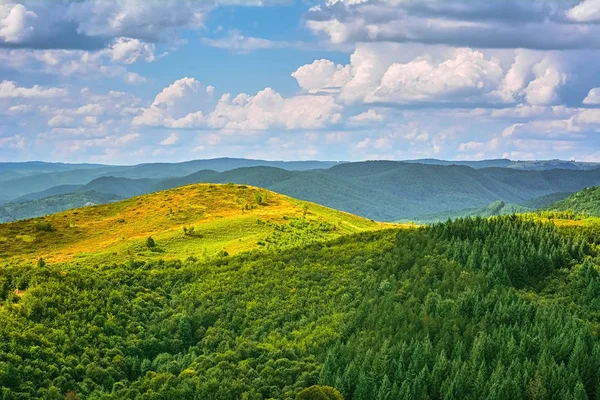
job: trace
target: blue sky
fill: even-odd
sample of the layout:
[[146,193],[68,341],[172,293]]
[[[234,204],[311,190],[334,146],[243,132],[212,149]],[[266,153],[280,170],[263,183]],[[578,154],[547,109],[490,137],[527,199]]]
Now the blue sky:
[[550,0],[529,2],[518,0],[339,0],[307,1],[77,0],[0,0],[0,161],[41,160],[71,162],[97,162],[127,164],[157,161],[176,161],[227,156],[291,160],[313,159],[338,160],[438,158],[462,160],[505,157],[515,159],[574,159],[582,161],[600,161],[600,0]]

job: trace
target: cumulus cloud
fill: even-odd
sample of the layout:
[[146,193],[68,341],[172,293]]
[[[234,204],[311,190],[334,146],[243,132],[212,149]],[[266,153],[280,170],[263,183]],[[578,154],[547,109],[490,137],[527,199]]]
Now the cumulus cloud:
[[115,61],[127,64],[131,64],[141,59],[145,60],[147,62],[151,62],[155,60],[155,45],[142,42],[140,40],[121,37],[114,42],[110,48],[110,55],[113,61]]
[[557,102],[558,98],[557,89],[564,84],[567,78],[551,60],[549,57],[545,57],[542,61],[533,67],[533,72],[535,77],[524,90],[527,102],[534,105],[545,104],[552,104]]
[[583,104],[593,105],[600,104],[600,87],[590,89],[587,95],[583,100]]
[[27,40],[34,32],[33,24],[38,16],[21,4],[0,4],[0,42],[2,41],[12,44],[21,42]]
[[569,19],[573,21],[582,22],[595,22],[600,20],[600,0],[584,0],[567,11],[566,14]]
[[47,88],[36,85],[30,88],[20,87],[13,81],[2,81],[0,84],[0,98],[49,98],[62,97],[68,94],[67,90],[62,88]]
[[300,86],[310,93],[315,93],[321,91],[327,91],[332,89],[337,90],[350,79],[350,65],[344,66],[337,64],[325,59],[315,60],[312,64],[308,64],[300,67],[290,75],[295,78]]
[[437,61],[424,57],[418,57],[408,61],[395,61],[394,54],[402,54],[396,44],[384,47],[364,44],[359,46],[352,55],[350,64],[342,66],[327,60],[318,60],[297,69],[292,75],[301,87],[309,92],[329,91],[339,93],[342,100],[348,103],[360,101],[368,103],[442,102],[449,101],[469,102],[473,100],[479,100],[498,88],[504,76],[504,71],[497,59],[485,57],[483,53],[475,50],[463,48],[452,51],[446,59]]
[[355,116],[350,117],[348,120],[351,124],[366,124],[382,122],[384,120],[384,116],[373,109],[368,110]]
[[342,107],[337,104],[332,96],[297,96],[285,98],[271,88],[262,89],[254,96],[242,93],[234,97],[225,93],[216,103],[212,105],[213,86],[204,86],[193,78],[181,78],[158,94],[150,107],[143,109],[141,114],[134,118],[133,123],[137,125],[160,126],[172,128],[195,128],[237,130],[262,130],[278,127],[288,129],[314,129],[340,121]]
[[191,114],[200,116],[214,104],[213,95],[215,89],[211,86],[205,86],[194,78],[184,77],[165,88],[157,95],[152,103],[149,107],[143,109],[141,114],[135,117],[133,121],[135,125],[159,126],[166,125],[177,125],[176,121]]
[[297,96],[285,98],[271,88],[267,88],[254,95],[240,94],[232,98],[229,94],[222,96],[214,110],[207,117],[207,122],[210,127],[223,129],[246,130],[261,130],[273,128],[298,129],[314,129],[338,122],[341,118],[340,112],[342,107],[337,104],[332,96]]
[[395,63],[390,66],[381,79],[380,85],[366,100],[372,102],[437,101],[441,100],[454,99],[459,96],[467,100],[472,96],[477,96],[489,92],[498,85],[504,72],[496,59],[486,59],[482,53],[469,49],[457,49],[451,58],[437,65],[425,60],[416,60],[409,63]]
[[155,42],[168,39],[176,35],[178,30],[186,28],[196,29],[202,26],[205,16],[212,6],[208,3],[189,0],[152,0],[148,1],[134,0],[94,0],[51,2],[18,2],[3,0],[4,4],[0,4],[0,46],[54,49],[99,49],[105,47],[114,39],[124,37],[149,42]]
[[594,21],[598,18],[598,0],[586,0],[572,8],[573,3],[559,0],[537,1],[506,0],[500,1],[481,1],[475,2],[467,0],[450,1],[392,0],[342,0],[338,1],[328,1],[324,4],[313,7],[305,16],[307,27],[317,34],[322,34],[334,43],[375,41],[384,42],[415,42],[427,44],[447,44],[452,46],[486,48],[520,48],[541,49],[596,48],[600,46],[600,26],[589,25],[582,28],[579,24]]

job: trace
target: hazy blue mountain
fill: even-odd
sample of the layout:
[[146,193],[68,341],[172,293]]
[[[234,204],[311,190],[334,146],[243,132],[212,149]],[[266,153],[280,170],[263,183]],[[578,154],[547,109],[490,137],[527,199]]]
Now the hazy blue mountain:
[[562,160],[544,160],[522,161],[516,161],[508,159],[498,159],[467,161],[452,161],[433,159],[417,159],[404,161],[410,163],[418,163],[432,165],[458,165],[467,166],[478,169],[495,167],[537,171],[556,169],[581,170],[586,170],[595,169],[600,167],[600,163],[586,162],[581,162]]
[[[182,171],[187,171],[194,166],[215,163],[223,167],[239,160],[231,159],[215,159],[176,164],[148,164],[131,167],[112,167],[110,176],[94,176],[106,172],[106,167],[83,170],[63,171],[26,177],[15,181],[14,185],[7,186],[7,192],[12,194],[23,191],[29,186],[44,187],[56,182],[62,182],[56,187],[43,189],[41,193],[33,193],[31,198],[38,198],[44,194],[56,194],[65,192],[64,181],[77,184],[75,192],[89,190],[125,198],[184,185],[203,182],[248,184],[262,187],[301,199],[311,201],[373,219],[388,221],[403,219],[416,220],[467,212],[477,212],[495,202],[504,202],[504,208],[514,204],[522,204],[528,208],[538,208],[564,197],[564,192],[574,192],[590,186],[600,185],[600,169],[582,170],[574,169],[526,170],[499,167],[477,168],[461,165],[447,165],[381,161],[338,163],[331,168],[300,171],[283,169],[270,166],[243,167],[225,171],[217,171],[205,168],[183,176],[162,177]],[[153,178],[135,178],[112,175],[114,173],[135,176],[149,175]],[[119,171],[113,168],[124,168]]]
[[[88,164],[32,163],[0,163],[0,178],[4,172],[4,189],[0,194],[0,202],[10,201],[32,193],[41,192],[56,186],[69,185],[84,185],[97,178],[108,176],[136,179],[162,179],[185,176],[196,172],[205,169],[221,172],[243,167],[268,166],[289,170],[298,170],[323,169],[340,164],[337,162],[323,161],[294,161],[290,162],[257,160],[233,158],[218,158],[205,160],[196,160],[177,163],[151,163],[128,166],[112,166]],[[22,171],[34,171],[26,174]]]
[[55,213],[71,209],[97,204],[102,204],[122,199],[122,198],[113,194],[109,194],[92,191],[80,192],[61,194],[40,199],[13,203],[8,203],[0,205],[0,222],[5,222],[36,217]]
[[21,202],[39,199],[58,195],[68,193],[72,193],[78,191],[84,185],[59,185],[39,192],[35,192],[27,194],[16,199],[12,202]]
[[88,191],[92,191],[109,194],[113,194],[122,198],[128,198],[151,192],[153,187],[159,180],[146,178],[138,179],[123,178],[117,177],[109,176],[95,179],[78,189],[79,192]]

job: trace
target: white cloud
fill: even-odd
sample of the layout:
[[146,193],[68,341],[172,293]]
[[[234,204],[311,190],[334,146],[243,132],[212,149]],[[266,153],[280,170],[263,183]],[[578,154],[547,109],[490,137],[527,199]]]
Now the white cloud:
[[0,39],[8,43],[18,43],[28,38],[34,31],[32,24],[38,16],[21,4],[0,4]]
[[567,11],[566,15],[570,20],[580,22],[594,22],[600,20],[600,0],[585,0],[583,1]]
[[236,130],[264,130],[276,127],[288,129],[314,129],[338,122],[341,118],[341,108],[332,96],[297,96],[285,98],[271,88],[263,89],[253,96],[243,93],[233,97],[229,94],[223,95],[215,105],[211,104],[214,91],[212,86],[205,87],[193,78],[184,78],[177,81],[158,94],[151,106],[142,110],[142,114],[134,118],[133,123],[138,125],[161,126],[171,128],[202,128]]
[[488,93],[498,85],[504,73],[497,60],[486,59],[482,53],[468,49],[457,49],[451,57],[437,66],[426,60],[417,60],[407,63],[395,63],[391,65],[382,77],[380,85],[365,100],[369,102],[392,102],[452,100],[459,96],[462,101],[468,101],[470,97]]
[[206,121],[209,127],[222,129],[245,130],[262,130],[274,128],[297,129],[311,129],[322,128],[327,125],[337,123],[341,118],[342,107],[337,104],[332,96],[297,96],[285,98],[271,88],[267,88],[254,95],[240,94],[233,98],[229,94],[222,96],[215,108],[207,117]]
[[331,61],[325,59],[315,60],[312,64],[303,65],[290,75],[295,78],[300,86],[302,88],[310,93],[335,89],[339,90],[340,87],[350,79],[350,65],[345,66],[337,65]]
[[358,124],[365,124],[381,122],[384,120],[384,116],[373,109],[366,110],[367,111],[351,117],[347,120],[351,123]]
[[533,67],[534,78],[523,91],[528,103],[536,105],[552,104],[558,102],[558,97],[557,90],[565,83],[567,78],[566,74],[560,71],[558,66],[547,56]]
[[72,126],[75,122],[74,118],[63,115],[57,115],[53,117],[48,121],[48,125],[51,127],[67,127]]
[[481,1],[459,0],[450,1],[394,0],[371,0],[367,1],[331,1],[311,8],[305,17],[307,27],[315,33],[325,36],[332,43],[389,42],[439,44],[461,47],[505,49],[510,48],[525,48],[534,49],[597,48],[600,44],[600,27],[593,25],[581,26],[581,23],[596,21],[600,16],[599,0],[587,0],[572,9],[572,1],[553,0],[537,1],[506,0],[502,1]]
[[518,128],[524,125],[522,123],[518,123],[509,126],[502,131],[502,136],[505,137],[509,137],[513,136],[517,128]]
[[159,143],[162,146],[170,146],[175,144],[178,142],[179,138],[177,134],[173,132]]
[[30,88],[21,87],[17,86],[15,82],[11,81],[2,81],[0,84],[0,98],[53,98],[66,96],[68,93],[66,89],[58,88],[46,88],[36,85]]
[[492,97],[491,93],[498,88],[503,77],[503,70],[498,59],[486,57],[482,52],[464,48],[452,50],[447,56],[441,55],[439,60],[434,60],[430,57],[420,56],[404,61],[412,52],[398,45],[378,45],[360,44],[352,55],[350,64],[342,66],[327,60],[318,60],[297,69],[292,75],[303,89],[312,93],[322,91],[339,92],[340,99],[347,103],[363,102],[370,103],[443,102],[453,101],[462,102],[480,101],[486,97]]
[[25,147],[26,141],[25,137],[21,135],[13,135],[15,136],[7,137],[0,137],[0,150],[1,148],[10,149],[22,149]]
[[192,119],[192,114],[203,116],[202,111],[206,111],[211,108],[214,103],[213,97],[214,89],[212,86],[205,86],[194,78],[184,77],[165,88],[157,95],[152,103],[149,107],[143,109],[141,115],[136,116],[133,120],[134,125],[163,126],[172,126],[182,124],[175,121],[185,117]]
[[115,41],[109,50],[112,60],[120,63],[131,64],[136,62],[141,59],[147,62],[151,62],[155,60],[155,48],[154,44],[145,43],[137,39],[133,39],[122,37]]
[[600,104],[600,87],[590,89],[587,95],[583,100],[583,104],[593,105]]

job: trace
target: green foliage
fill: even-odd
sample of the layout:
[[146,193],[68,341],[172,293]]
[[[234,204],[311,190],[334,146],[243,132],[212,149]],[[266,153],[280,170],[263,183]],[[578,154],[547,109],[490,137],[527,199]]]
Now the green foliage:
[[263,199],[261,194],[258,192],[257,191],[254,195],[255,201],[259,205],[263,203]]
[[596,186],[597,187],[589,187],[571,195],[565,199],[557,202],[547,207],[547,210],[552,211],[570,212],[572,214],[579,214],[585,216],[591,216],[600,217],[600,187]]
[[36,231],[39,232],[52,232],[54,229],[51,224],[50,222],[39,221],[37,222],[36,222],[34,226]]
[[295,400],[343,400],[343,397],[340,392],[336,389],[328,386],[322,386],[314,385],[301,391],[300,391]]
[[[595,246],[588,242],[595,232],[586,235],[512,216],[487,219],[462,219],[425,228],[371,232],[341,237],[332,241],[314,240],[204,261],[134,261],[93,266],[52,263],[41,269],[29,264],[4,263],[0,281],[0,398],[161,399],[342,399],[462,399],[579,398],[598,399],[600,376],[600,346],[596,328],[600,323],[600,283]],[[314,239],[336,226],[296,218],[282,228]]]

